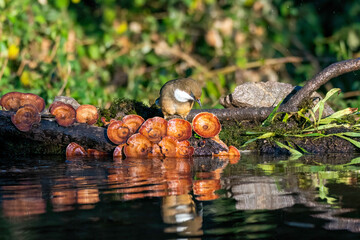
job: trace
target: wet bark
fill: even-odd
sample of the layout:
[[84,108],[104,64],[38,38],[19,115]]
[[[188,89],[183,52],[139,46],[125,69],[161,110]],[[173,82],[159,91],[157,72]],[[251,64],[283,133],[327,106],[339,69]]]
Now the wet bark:
[[54,119],[42,119],[39,125],[34,125],[29,132],[21,132],[12,124],[11,119],[12,112],[0,111],[0,140],[2,152],[4,154],[19,155],[36,154],[64,154],[67,145],[71,142],[75,142],[86,148],[92,148],[103,151],[112,151],[116,146],[107,139],[106,133],[106,129],[101,127],[90,126],[86,124],[79,124],[77,123],[68,127],[59,126]]

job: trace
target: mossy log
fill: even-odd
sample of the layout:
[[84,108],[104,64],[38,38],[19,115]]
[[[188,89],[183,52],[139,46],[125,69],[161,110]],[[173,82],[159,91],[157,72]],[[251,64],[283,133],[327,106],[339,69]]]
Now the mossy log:
[[2,153],[11,155],[44,154],[64,154],[67,145],[71,142],[75,142],[87,148],[92,148],[103,151],[112,151],[116,146],[107,139],[105,128],[76,123],[72,126],[66,127],[59,126],[54,119],[42,119],[39,125],[34,125],[29,132],[21,132],[12,124],[11,119],[12,112],[0,111],[0,138]]

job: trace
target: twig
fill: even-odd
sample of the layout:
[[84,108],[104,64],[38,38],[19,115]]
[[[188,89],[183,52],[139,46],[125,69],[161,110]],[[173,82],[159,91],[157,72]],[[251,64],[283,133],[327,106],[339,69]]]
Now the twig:
[[360,58],[352,59],[334,63],[329,66],[322,71],[317,74],[310,80],[293,96],[290,99],[287,103],[280,107],[280,111],[290,112],[296,110],[301,103],[303,99],[308,97],[321,86],[333,78],[349,72],[355,71],[360,69]]
[[[288,102],[283,105],[281,105],[278,111],[281,112],[296,112],[301,102],[308,97],[321,86],[333,78],[346,73],[353,71],[360,70],[360,58],[335,63],[326,68],[322,71],[316,75],[306,83],[304,87],[299,90],[295,95],[290,98]],[[237,120],[254,120],[261,121],[265,120],[267,116],[271,113],[274,108],[272,107],[266,107],[264,108],[239,108],[217,109],[203,109],[199,110],[197,109],[191,110],[188,116],[187,115],[187,120],[191,121],[195,115],[201,112],[210,112],[214,114],[218,117],[220,121]]]
[[5,58],[5,60],[1,68],[0,75],[0,80],[1,80],[3,75],[8,62],[8,58]]
[[69,77],[71,73],[71,67],[69,63],[68,65],[68,69],[66,70],[68,70],[66,75],[64,77],[64,82],[61,88],[57,94],[57,96],[61,96],[67,84]]

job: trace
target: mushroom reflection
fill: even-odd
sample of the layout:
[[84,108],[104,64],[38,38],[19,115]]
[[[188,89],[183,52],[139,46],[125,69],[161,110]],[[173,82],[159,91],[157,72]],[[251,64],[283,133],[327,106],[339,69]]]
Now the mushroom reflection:
[[105,193],[120,194],[123,200],[129,200],[147,197],[161,197],[166,195],[167,189],[166,181],[165,181],[162,169],[162,162],[158,159],[154,159],[124,158],[126,159],[115,158],[116,163],[113,167],[108,169],[108,178],[109,188],[114,189]]
[[200,201],[208,201],[217,199],[220,196],[215,192],[221,188],[220,180],[223,169],[227,166],[228,162],[228,158],[225,159],[221,158],[198,158],[197,166],[195,176],[196,179],[193,183],[193,191],[196,196],[196,199]]
[[11,185],[2,187],[2,192],[6,193],[2,197],[2,207],[3,215],[7,217],[22,217],[35,215],[45,213],[46,206],[45,201],[42,197],[42,193],[41,186],[37,184],[33,185],[26,183],[22,185],[17,185],[15,186]]

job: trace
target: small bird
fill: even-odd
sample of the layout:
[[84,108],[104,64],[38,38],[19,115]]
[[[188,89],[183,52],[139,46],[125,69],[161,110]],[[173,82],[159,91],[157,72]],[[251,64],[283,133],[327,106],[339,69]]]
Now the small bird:
[[165,83],[160,90],[160,97],[156,100],[156,104],[159,105],[164,115],[164,119],[168,119],[175,115],[180,115],[184,120],[192,108],[195,101],[201,106],[200,98],[202,93],[202,90],[198,82],[190,78],[181,78],[172,80]]

